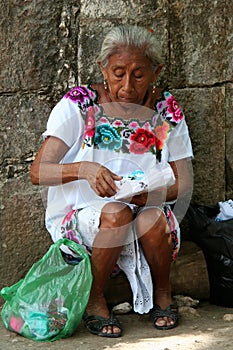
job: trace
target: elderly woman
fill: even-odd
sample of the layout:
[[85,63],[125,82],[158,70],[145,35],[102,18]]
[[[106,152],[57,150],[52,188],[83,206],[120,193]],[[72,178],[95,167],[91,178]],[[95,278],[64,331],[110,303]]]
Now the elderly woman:
[[[104,39],[98,61],[104,79],[103,83],[78,86],[68,91],[52,111],[47,124],[47,128],[43,135],[44,141],[31,167],[31,180],[33,184],[40,184],[49,186],[46,216],[46,226],[54,241],[66,237],[83,245],[90,255],[93,278],[93,282],[89,300],[84,317],[85,325],[91,333],[107,337],[118,337],[122,335],[122,327],[118,320],[109,312],[104,293],[106,283],[115,268],[120,269],[126,274],[132,289],[134,311],[141,314],[151,312],[152,322],[157,329],[169,329],[175,327],[178,322],[177,308],[173,305],[169,277],[171,264],[176,258],[180,243],[179,226],[172,209],[177,198],[190,191],[191,185],[188,163],[193,154],[187,126],[181,108],[169,91],[155,87],[155,82],[162,68],[159,47],[155,34],[142,27],[132,26],[120,26],[112,29]],[[75,255],[66,247],[62,247],[65,258],[75,261]],[[142,185],[141,190],[136,186],[123,187],[129,183]],[[150,185],[157,181],[156,185]]]

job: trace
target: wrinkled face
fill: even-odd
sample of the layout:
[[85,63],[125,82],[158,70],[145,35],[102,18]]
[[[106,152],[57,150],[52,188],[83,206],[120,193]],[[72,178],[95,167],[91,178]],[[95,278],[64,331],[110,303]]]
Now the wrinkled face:
[[150,84],[154,82],[162,67],[155,72],[153,70],[152,62],[143,54],[143,50],[133,47],[122,47],[118,49],[117,53],[109,57],[108,64],[105,69],[100,62],[100,67],[105,80],[107,80],[110,98],[114,102],[124,102],[129,103],[142,104],[145,96]]

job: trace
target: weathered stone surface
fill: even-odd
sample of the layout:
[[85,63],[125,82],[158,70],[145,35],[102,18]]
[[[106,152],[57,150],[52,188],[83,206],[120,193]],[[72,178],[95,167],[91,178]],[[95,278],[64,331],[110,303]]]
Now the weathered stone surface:
[[225,127],[226,137],[226,195],[227,199],[232,199],[233,197],[233,115],[232,117],[233,109],[233,84],[228,84],[226,88],[226,123]]
[[28,175],[24,175],[12,180],[8,180],[0,189],[1,204],[0,206],[1,226],[1,255],[0,274],[1,278],[0,283],[0,288],[16,282],[24,276],[33,263],[39,259],[46,251],[51,243],[51,239],[44,227],[44,210],[42,198],[42,193],[38,188],[34,188],[30,183]]
[[225,87],[214,87],[212,88],[199,88],[176,90],[173,91],[184,110],[189,128],[194,152],[193,168],[194,178],[194,184],[193,201],[205,204],[214,204],[219,200],[224,200],[226,183],[225,174]]
[[232,2],[228,0],[219,1],[215,1],[210,4],[202,0],[189,1],[175,0],[171,0],[169,10],[170,25],[171,73],[171,84],[178,87],[191,86],[208,86],[232,79],[232,50],[233,46],[232,29],[232,21],[233,9]]
[[77,45],[76,40],[77,34],[75,31],[77,14],[79,9],[79,5],[78,1],[69,1],[69,4],[63,5],[63,1],[57,0],[50,2],[44,0],[40,0],[31,2],[21,0],[16,2],[9,0],[0,4],[0,10],[2,14],[0,18],[1,32],[1,47],[0,62],[1,68],[0,91],[5,92],[14,92],[26,90],[49,89],[53,83],[62,78],[67,82],[62,83],[63,88],[67,86],[70,79],[74,83],[73,75],[76,68],[75,64]]
[[2,178],[11,178],[25,172],[27,172],[32,160],[42,141],[41,134],[45,129],[48,116],[51,108],[49,102],[45,100],[45,96],[41,96],[33,94],[25,94],[23,95],[17,94],[6,95],[0,96],[0,114],[3,118],[0,118],[0,135],[1,139],[0,148],[0,174]]
[[140,21],[138,20],[143,20],[144,24],[146,24],[156,15],[166,13],[168,10],[168,2],[165,0],[146,0],[142,2],[141,0],[119,0],[115,3],[105,0],[101,1],[101,6],[99,0],[93,0],[90,7],[90,2],[87,0],[81,0],[81,17],[87,18],[91,18],[95,20],[101,18],[114,18],[122,21],[129,22],[130,20],[134,23]]

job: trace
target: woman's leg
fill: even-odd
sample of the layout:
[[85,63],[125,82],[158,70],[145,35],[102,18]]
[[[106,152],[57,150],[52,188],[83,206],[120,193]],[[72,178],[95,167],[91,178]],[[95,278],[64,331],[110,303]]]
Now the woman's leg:
[[[129,207],[122,203],[115,202],[113,203],[109,203],[104,206],[101,213],[99,232],[95,238],[92,249],[91,262],[93,278],[93,282],[89,300],[87,307],[87,313],[90,315],[96,315],[108,318],[109,316],[109,312],[106,301],[104,296],[104,292],[106,284],[110,275],[113,270],[116,263],[121,252],[128,229],[132,221],[132,213]],[[118,327],[107,326],[102,329],[102,332],[110,333],[117,333],[120,331]]]
[[[137,218],[136,227],[140,242],[146,259],[150,267],[154,286],[154,303],[158,305],[163,309],[167,308],[172,302],[170,283],[170,270],[172,259],[172,242],[166,218],[162,211],[156,208],[148,208],[140,213]],[[171,318],[165,317],[157,318],[156,325],[161,326],[169,326],[174,324],[174,322]]]

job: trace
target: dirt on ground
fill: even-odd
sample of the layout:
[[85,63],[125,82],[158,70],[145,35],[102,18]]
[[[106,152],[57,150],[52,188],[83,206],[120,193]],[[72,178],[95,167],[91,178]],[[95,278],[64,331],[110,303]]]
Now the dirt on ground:
[[82,322],[72,337],[52,342],[36,342],[22,337],[5,329],[1,322],[0,329],[0,350],[23,350],[34,349],[59,350],[63,349],[70,350],[97,350],[101,349],[110,350],[139,350],[143,349],[148,350],[233,350],[233,309],[212,305],[208,302],[201,302],[195,308],[183,305],[179,307],[180,315],[180,319],[179,326],[173,329],[165,331],[155,329],[152,325],[149,315],[140,315],[133,313],[117,315],[124,329],[124,335],[120,338],[111,339],[96,336],[89,333]]

